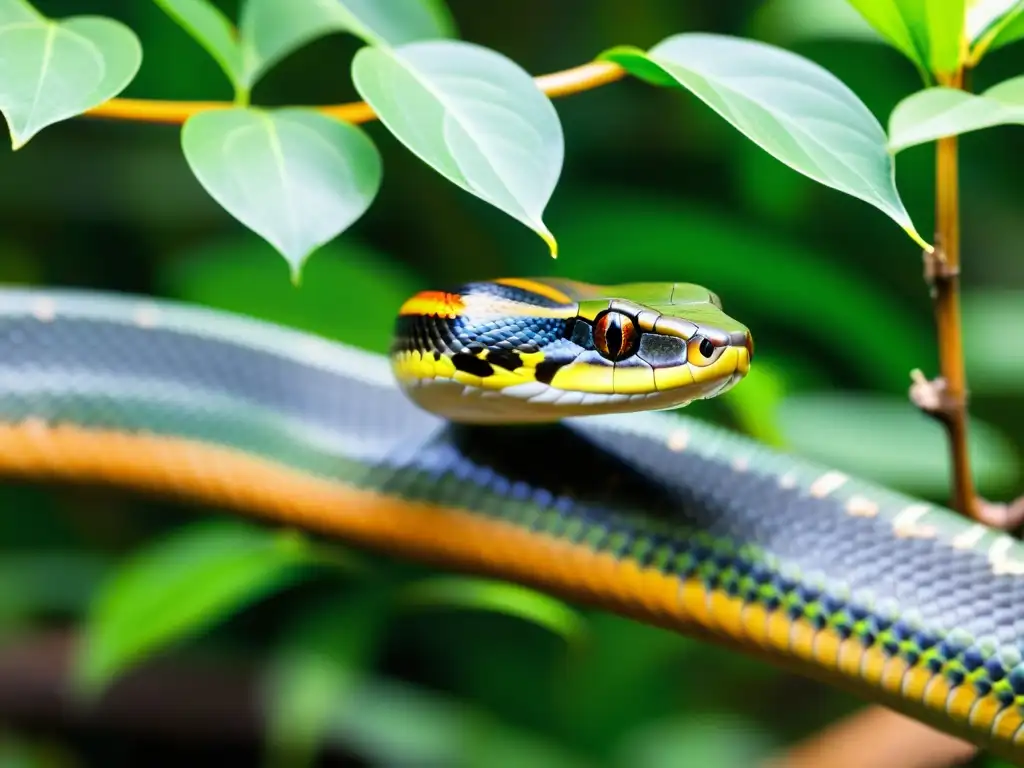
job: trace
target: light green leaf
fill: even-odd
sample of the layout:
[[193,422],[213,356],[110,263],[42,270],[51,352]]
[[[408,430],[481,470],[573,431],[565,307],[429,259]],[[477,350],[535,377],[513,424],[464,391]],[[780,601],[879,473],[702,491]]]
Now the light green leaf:
[[294,281],[298,281],[304,261],[313,250],[334,238],[362,216],[374,199],[381,184],[382,170],[380,156],[372,142],[360,128],[305,109],[287,109],[272,111],[239,108],[199,113],[189,119],[182,129],[182,146],[191,169],[208,193],[228,212],[273,245],[288,260]]
[[454,183],[509,214],[537,232],[548,244],[553,256],[557,254],[557,244],[541,217],[558,181],[564,157],[563,133],[555,108],[526,72],[503,55],[477,45],[453,41],[411,43],[394,49],[367,47],[357,53],[351,66],[355,86],[390,131],[415,154]]
[[616,48],[600,56],[615,61],[638,76],[649,79],[652,65],[700,98],[745,135],[782,162],[818,182],[868,202],[891,217],[922,247],[931,249],[916,230],[895,186],[893,159],[887,150],[885,132],[873,115],[849,88],[825,69],[802,57],[763,43],[712,34],[684,34],[668,38],[646,53],[634,48]]
[[17,150],[45,127],[82,113],[113,97],[125,88],[136,74],[141,63],[141,46],[135,34],[122,23],[106,18],[82,16],[56,21],[44,18],[20,0],[0,0],[0,108],[8,123],[13,149]]
[[465,577],[439,577],[416,582],[406,589],[403,596],[405,605],[417,607],[448,607],[495,612],[523,619],[559,635],[571,645],[577,645],[582,642],[586,631],[583,619],[564,603],[550,596],[510,583]]
[[918,66],[922,73],[948,74],[956,70],[960,62],[961,45],[966,21],[966,0],[848,0],[880,34]]
[[449,37],[453,34],[451,20],[439,0],[288,0],[287,4],[279,0],[246,0],[241,10],[240,27],[245,59],[245,80],[250,87],[277,62],[314,39],[336,32],[350,32],[369,44],[386,45],[399,45],[419,40]]
[[972,392],[1016,397],[1024,388],[1024,335],[1017,330],[1024,325],[1024,292],[1006,289],[969,292],[965,294],[963,300],[963,328],[966,365]]
[[973,65],[977,64],[985,53],[1024,38],[1024,0],[976,0],[969,4],[966,23],[968,39],[972,41],[971,60]]
[[[947,441],[942,427],[933,419],[923,414],[904,398],[845,393],[789,396],[779,409],[779,421],[788,447],[796,453],[829,466],[917,495],[940,496],[947,494],[950,474]],[[993,427],[975,418],[971,420],[970,451],[979,485],[987,492],[1006,492],[1016,480],[1018,460],[1011,443]]]
[[216,522],[194,525],[146,549],[116,571],[100,591],[87,619],[75,672],[77,685],[85,695],[95,695],[115,677],[168,645],[194,635],[268,593],[289,584],[301,574],[302,566],[322,562],[321,558],[299,538],[241,524]]
[[154,0],[158,5],[204,47],[217,62],[232,83],[237,92],[248,93],[248,86],[244,78],[242,52],[233,24],[208,0]]
[[1024,76],[1019,76],[996,85],[977,96],[957,89],[937,87],[920,91],[902,100],[891,114],[889,124],[889,150],[895,153],[910,147],[942,138],[1000,125],[1024,125]]
[[376,590],[361,590],[343,600],[333,599],[307,613],[287,634],[283,647],[273,661],[263,687],[268,720],[269,764],[297,768],[313,764],[319,747],[333,730],[334,724],[351,707],[354,692],[364,681],[386,619],[386,604]]
[[927,21],[930,69],[935,74],[950,74],[958,69],[960,62],[966,13],[965,0],[924,0]]

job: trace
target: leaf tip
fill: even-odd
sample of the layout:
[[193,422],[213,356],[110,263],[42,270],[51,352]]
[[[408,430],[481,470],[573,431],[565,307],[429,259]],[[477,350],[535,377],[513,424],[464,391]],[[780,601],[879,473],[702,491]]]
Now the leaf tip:
[[553,259],[557,259],[558,255],[558,244],[556,238],[547,228],[543,227],[536,231],[548,246],[550,251],[550,254]]

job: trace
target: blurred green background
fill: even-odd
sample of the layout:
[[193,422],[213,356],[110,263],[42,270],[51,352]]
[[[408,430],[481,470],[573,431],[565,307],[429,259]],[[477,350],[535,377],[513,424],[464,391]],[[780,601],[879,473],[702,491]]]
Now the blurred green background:
[[[367,216],[308,261],[301,289],[291,287],[285,260],[216,205],[192,176],[181,153],[177,127],[76,120],[50,127],[20,152],[0,155],[0,281],[154,294],[260,316],[376,351],[386,351],[394,312],[411,291],[495,276],[561,274],[588,281],[683,280],[706,284],[754,331],[758,353],[749,379],[723,398],[690,406],[688,412],[917,495],[945,500],[948,463],[941,431],[905,402],[910,369],[937,370],[931,310],[917,247],[881,212],[798,175],[768,156],[687,93],[626,81],[555,102],[567,136],[565,170],[545,218],[562,245],[557,262],[530,230],[441,179],[375,123],[366,127],[384,155],[384,187]],[[325,568],[273,591],[175,644],[114,688],[101,715],[84,716],[57,703],[67,643],[100,584],[126,559],[218,510],[196,510],[104,490],[6,486],[0,494],[0,765],[258,764],[301,765],[302,737],[327,711],[327,747],[318,764],[406,766],[747,766],[856,708],[859,702],[720,649],[589,610],[581,623],[515,589],[494,597],[509,613],[538,611],[569,637],[500,611],[402,607],[393,588],[433,572],[362,553],[365,570]],[[513,4],[449,0],[462,38],[496,49],[536,74],[576,66],[616,43],[647,47],[676,32],[698,30],[757,37],[809,56],[849,84],[884,124],[897,101],[920,87],[914,68],[894,51],[871,42],[798,36],[793,2],[637,0],[521,0]],[[1024,358],[1024,271],[1018,128],[999,128],[962,139],[963,282],[976,470],[983,494],[1005,500],[1019,487]],[[38,0],[46,14],[100,13],[129,23],[144,43],[145,63],[126,96],[192,100],[231,98],[216,63],[151,2]],[[254,91],[253,102],[262,105],[332,103],[356,98],[347,72],[356,41],[334,34],[289,57]],[[899,155],[897,180],[906,205],[922,233],[932,231],[933,148],[925,145]],[[978,90],[1020,73],[1024,45],[991,54],[971,85]],[[270,734],[300,734],[268,753],[260,712],[275,712]],[[843,0],[814,0],[802,6],[829,15]],[[236,2],[215,3],[236,19]]]

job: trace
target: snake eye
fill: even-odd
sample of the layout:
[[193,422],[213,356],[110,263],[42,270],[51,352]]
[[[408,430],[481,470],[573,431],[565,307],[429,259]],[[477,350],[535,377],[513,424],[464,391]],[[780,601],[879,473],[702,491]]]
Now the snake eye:
[[614,362],[619,361],[631,356],[636,352],[639,341],[639,335],[633,320],[626,314],[615,311],[606,311],[595,319],[593,332],[594,346],[603,357]]
[[687,360],[691,365],[703,367],[710,364],[719,358],[725,347],[719,347],[707,338],[699,336],[694,336],[687,342]]

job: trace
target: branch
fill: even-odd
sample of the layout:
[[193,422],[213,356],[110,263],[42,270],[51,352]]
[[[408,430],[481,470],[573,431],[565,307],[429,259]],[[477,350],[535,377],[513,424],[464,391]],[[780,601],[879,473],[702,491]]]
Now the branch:
[[976,748],[968,743],[945,734],[916,721],[882,707],[869,707],[854,714],[790,748],[786,752],[763,764],[761,768],[861,768],[888,766],[892,768],[947,768],[965,763],[976,754]]
[[[960,236],[958,158],[958,140],[955,135],[938,140],[936,151],[936,247],[932,254],[925,253],[925,280],[930,289],[934,307],[938,345],[940,377],[932,381],[927,381],[919,371],[914,371],[914,382],[910,394],[912,401],[925,412],[937,419],[946,428],[952,461],[952,506],[961,513],[979,520],[978,505],[971,470],[968,445],[967,391],[961,325],[960,290]],[[964,88],[963,72],[959,71],[943,85],[954,88]]]
[[[115,98],[84,113],[86,117],[128,121],[173,124],[182,124],[192,115],[211,110],[232,108],[237,105],[231,102],[203,101],[171,101],[144,99],[125,99]],[[623,68],[612,62],[595,61],[573,68],[537,77],[534,80],[539,89],[551,97],[561,97],[586,91],[623,79],[627,73]],[[311,107],[322,113],[350,123],[365,123],[376,119],[376,114],[366,102],[353,102],[345,104]]]

